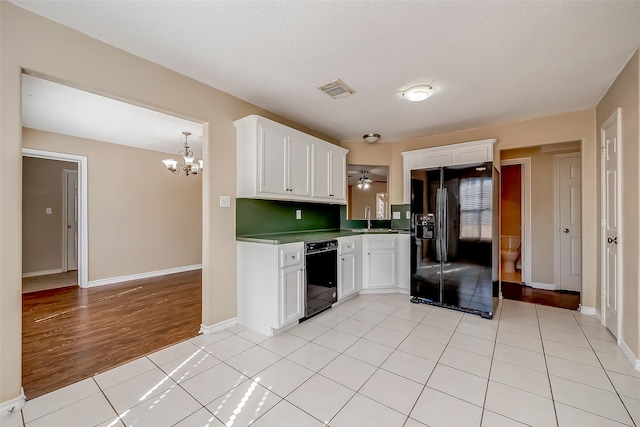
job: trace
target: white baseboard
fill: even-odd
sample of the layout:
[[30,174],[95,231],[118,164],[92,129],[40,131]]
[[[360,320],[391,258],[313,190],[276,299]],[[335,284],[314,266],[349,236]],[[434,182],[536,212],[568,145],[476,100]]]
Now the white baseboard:
[[589,307],[580,305],[579,312],[586,315],[597,315],[597,312],[595,307]]
[[22,276],[24,278],[40,276],[54,274],[58,274],[63,272],[64,271],[60,268],[58,269],[46,270],[40,271],[23,273]]
[[8,401],[0,403],[0,416],[4,415],[8,413],[19,411],[23,408],[26,402],[26,397],[24,393],[24,389],[22,387],[20,396]]
[[531,287],[539,289],[548,290],[556,290],[556,288],[555,284],[546,283],[540,282],[532,282],[531,285]]
[[203,334],[208,335],[218,332],[235,325],[239,322],[236,316],[232,318],[212,325],[206,325],[202,324],[199,333]]
[[398,293],[402,291],[397,288],[398,287],[394,287],[390,288],[384,288],[368,289],[364,289],[359,291],[360,294],[385,294]]
[[91,287],[100,286],[124,282],[135,280],[148,278],[171,274],[196,270],[203,268],[201,263],[196,265],[193,265],[173,268],[169,269],[153,271],[123,276],[102,279],[92,280],[88,282],[87,287]]
[[633,352],[629,347],[624,341],[625,340],[620,339],[619,342],[619,346],[623,352],[627,357],[633,366],[635,370],[640,371],[640,360]]

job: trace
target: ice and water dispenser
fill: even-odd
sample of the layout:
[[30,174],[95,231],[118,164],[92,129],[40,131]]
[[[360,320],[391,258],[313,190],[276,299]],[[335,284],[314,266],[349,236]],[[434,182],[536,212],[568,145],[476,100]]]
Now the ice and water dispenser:
[[416,214],[416,239],[435,239],[435,218],[434,214],[430,213],[423,214]]

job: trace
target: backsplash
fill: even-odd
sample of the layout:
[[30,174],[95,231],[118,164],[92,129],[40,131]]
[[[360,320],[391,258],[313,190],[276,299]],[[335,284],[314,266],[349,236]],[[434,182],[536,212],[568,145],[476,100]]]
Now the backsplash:
[[[399,205],[391,205],[392,218],[391,223],[391,228],[396,229],[410,230],[410,219],[406,218],[407,213],[410,213],[410,204],[403,204]],[[393,212],[400,212],[400,219],[393,219]]]
[[[341,227],[340,214],[340,205],[283,201],[237,198],[236,203],[236,236],[244,236],[258,234],[280,233],[316,230],[336,230]],[[296,210],[301,210],[301,219],[296,219]]]

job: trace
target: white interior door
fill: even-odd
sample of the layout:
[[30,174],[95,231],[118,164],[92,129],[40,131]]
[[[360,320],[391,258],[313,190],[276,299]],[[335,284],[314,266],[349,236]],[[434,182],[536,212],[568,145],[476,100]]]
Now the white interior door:
[[559,219],[558,223],[559,227],[559,289],[570,291],[581,291],[581,162],[579,154],[568,157],[562,156],[557,158],[558,174],[558,185]]
[[618,337],[618,323],[620,272],[619,259],[619,231],[620,187],[618,170],[620,162],[619,124],[618,111],[603,125],[601,138],[602,144],[601,148],[602,214],[602,250],[601,254],[602,274],[602,321],[613,334]]
[[67,262],[66,270],[78,270],[78,175],[77,171],[65,170],[66,182],[66,225],[66,258]]

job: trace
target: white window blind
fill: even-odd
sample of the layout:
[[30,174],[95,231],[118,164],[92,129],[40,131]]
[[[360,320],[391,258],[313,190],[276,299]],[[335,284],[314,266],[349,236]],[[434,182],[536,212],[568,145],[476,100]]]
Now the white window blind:
[[460,240],[490,240],[492,237],[492,177],[478,177],[476,178],[465,178],[460,180]]

